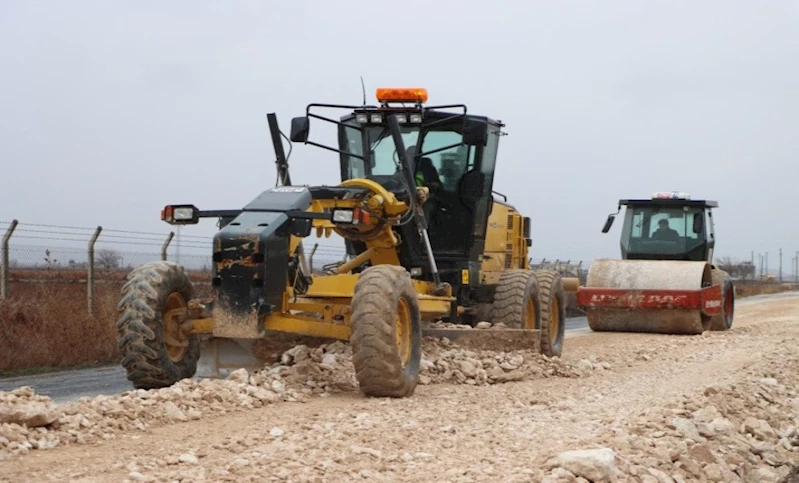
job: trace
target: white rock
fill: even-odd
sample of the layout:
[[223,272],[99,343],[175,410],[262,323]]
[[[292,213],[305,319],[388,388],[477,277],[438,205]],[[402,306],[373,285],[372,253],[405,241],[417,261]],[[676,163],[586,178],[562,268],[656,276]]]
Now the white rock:
[[611,448],[604,447],[595,449],[568,451],[558,455],[558,462],[561,467],[568,470],[576,476],[581,476],[595,482],[604,482],[611,481],[614,475],[615,463],[615,453]]
[[0,423],[6,423],[17,424],[22,426],[33,427],[45,426],[57,420],[59,417],[53,405],[35,401],[26,402],[24,405],[10,405],[0,404]]
[[337,359],[336,354],[330,353],[326,353],[322,358],[322,360],[321,365],[325,366],[328,368],[334,368],[337,363]]
[[277,427],[273,427],[270,431],[269,435],[276,438],[284,435],[285,431],[281,428]]
[[764,467],[758,469],[755,473],[757,477],[757,482],[768,483],[775,483],[779,481],[779,475],[770,469]]
[[707,464],[704,469],[706,477],[710,481],[718,482],[723,481],[723,475],[720,467],[717,463]]
[[189,418],[179,408],[176,404],[168,400],[164,405],[165,415],[170,419],[178,421],[188,421]]
[[671,423],[676,430],[684,437],[692,440],[696,442],[704,442],[705,440],[700,434],[695,424],[689,420],[682,418],[677,417],[672,419]]
[[659,483],[674,483],[674,480],[667,474],[662,471],[655,468],[648,468],[647,470],[650,475],[656,478]]
[[181,454],[178,458],[180,462],[193,465],[199,463],[198,457],[192,454]]
[[278,380],[274,380],[271,385],[272,390],[276,393],[279,394],[283,394],[285,391],[285,385],[282,381]]
[[717,406],[709,405],[698,410],[693,412],[693,420],[700,422],[710,422],[718,418],[723,417],[716,407]]
[[243,368],[241,368],[231,372],[226,379],[229,380],[244,383],[248,382],[249,374],[247,370]]
[[145,475],[139,472],[135,471],[128,473],[128,477],[135,481],[147,481],[148,479]]
[[777,438],[777,436],[773,429],[767,421],[748,416],[744,421],[744,425],[745,431],[752,434],[758,439],[763,440]]
[[476,328],[479,329],[488,329],[492,327],[492,324],[489,322],[483,321],[476,323]]
[[462,373],[467,377],[475,377],[477,369],[471,361],[467,360],[459,361],[459,367]]

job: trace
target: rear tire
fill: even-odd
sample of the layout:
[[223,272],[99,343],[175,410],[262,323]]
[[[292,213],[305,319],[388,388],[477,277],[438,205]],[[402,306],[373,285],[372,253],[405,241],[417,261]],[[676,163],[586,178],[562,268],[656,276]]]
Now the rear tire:
[[549,270],[534,270],[540,288],[541,326],[541,353],[550,357],[561,356],[565,334],[566,306],[565,293],[561,277],[557,271]]
[[524,269],[510,269],[501,273],[499,282],[495,291],[492,308],[492,320],[493,324],[502,323],[509,328],[533,330],[541,328],[541,313],[540,288],[538,280],[533,271]]
[[724,331],[728,330],[732,327],[734,315],[735,292],[731,277],[725,271],[718,269],[712,269],[712,285],[722,285],[722,305],[723,313],[712,317],[710,323],[710,331]]
[[351,343],[355,373],[362,393],[369,397],[407,397],[412,395],[417,384],[422,350],[421,318],[417,294],[414,289],[409,272],[402,267],[387,265],[377,265],[365,269],[360,275],[354,289],[351,320],[352,328]]
[[188,334],[181,330],[180,323],[187,318],[174,313],[170,316],[169,311],[185,309],[193,294],[193,285],[182,267],[172,262],[160,261],[145,264],[133,270],[128,276],[128,280],[122,288],[122,296],[118,306],[120,317],[117,322],[118,336],[118,346],[122,353],[122,366],[127,370],[127,377],[137,389],[146,389],[167,387],[183,379],[191,377],[195,374],[200,353],[199,337],[195,334]]

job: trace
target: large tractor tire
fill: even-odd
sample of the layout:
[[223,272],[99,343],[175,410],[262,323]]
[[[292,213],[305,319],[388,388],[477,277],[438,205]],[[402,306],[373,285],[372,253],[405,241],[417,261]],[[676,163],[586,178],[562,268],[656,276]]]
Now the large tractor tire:
[[531,330],[540,329],[542,320],[542,313],[539,282],[533,271],[524,269],[510,269],[502,273],[494,295],[492,310],[492,320],[494,324],[501,323],[510,328]]
[[351,319],[352,328],[351,343],[355,373],[362,393],[369,397],[407,397],[412,395],[417,385],[422,351],[422,331],[418,297],[412,284],[409,272],[402,267],[387,265],[378,265],[367,268],[360,274],[354,289]]
[[565,334],[566,307],[565,292],[560,274],[556,271],[543,269],[534,271],[540,290],[541,324],[541,353],[550,357],[561,356]]
[[122,353],[122,364],[127,372],[127,377],[136,388],[147,389],[166,387],[195,374],[200,353],[200,343],[197,335],[188,333],[185,327],[187,302],[193,296],[193,285],[182,267],[172,262],[160,261],[145,264],[132,271],[122,289],[122,297],[118,307],[120,314],[117,324],[119,337],[118,346]]
[[722,314],[711,317],[710,328],[711,331],[725,331],[731,329],[733,322],[735,298],[735,292],[732,280],[728,273],[719,269],[712,269],[712,285],[722,285],[722,306],[723,310]]

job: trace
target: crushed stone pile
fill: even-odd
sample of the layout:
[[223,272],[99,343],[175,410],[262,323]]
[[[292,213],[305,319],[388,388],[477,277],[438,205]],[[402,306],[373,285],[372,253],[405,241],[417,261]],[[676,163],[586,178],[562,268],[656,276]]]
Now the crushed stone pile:
[[594,366],[589,360],[581,369],[573,366],[557,357],[548,357],[536,352],[521,350],[504,352],[467,350],[456,346],[446,339],[428,343],[425,347],[425,352],[421,362],[420,375],[420,384],[447,383],[483,385],[553,377],[579,377],[594,370]]
[[765,365],[751,370],[743,383],[706,387],[702,393],[681,396],[679,401],[646,410],[633,420],[623,422],[607,421],[610,430],[616,436],[593,447],[564,452],[552,458],[547,465],[549,472],[543,481],[551,483],[595,481],[640,481],[646,483],[703,481],[780,483],[792,481],[789,476],[799,465],[799,383],[799,357],[789,348],[783,347],[763,357]]
[[[299,402],[315,396],[325,397],[338,392],[359,390],[354,373],[350,347],[340,341],[314,348],[300,344],[284,352],[279,361],[252,373],[242,369],[232,372],[225,380],[207,379],[201,380],[185,379],[168,388],[149,390],[132,390],[117,396],[98,396],[63,405],[55,405],[49,397],[36,395],[30,387],[23,387],[7,393],[0,392],[0,460],[11,454],[23,454],[35,449],[46,449],[73,443],[84,444],[115,438],[118,433],[133,430],[145,431],[150,428],[172,423],[199,419],[206,415],[221,414],[255,408],[278,402]],[[558,377],[580,377],[581,371],[556,358],[550,358],[528,351],[507,352],[473,351],[465,350],[446,340],[435,343],[426,343],[420,370],[420,385],[441,383],[485,385],[535,378]]]

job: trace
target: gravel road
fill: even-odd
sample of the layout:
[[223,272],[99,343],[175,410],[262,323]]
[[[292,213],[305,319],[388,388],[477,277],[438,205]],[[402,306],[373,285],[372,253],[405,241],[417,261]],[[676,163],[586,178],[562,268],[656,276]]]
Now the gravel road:
[[[133,388],[127,378],[124,369],[118,364],[91,368],[51,372],[39,374],[0,378],[0,391],[10,391],[19,387],[26,386],[32,387],[37,394],[48,396],[54,401],[60,403],[75,401],[83,397],[94,397],[98,395],[118,395]],[[567,338],[576,335],[590,332],[585,317],[568,319],[566,324]]]
[[26,388],[0,395],[0,414],[26,420],[28,425],[0,423],[0,477],[0,481],[326,481],[545,482],[632,481],[649,483],[699,481],[787,482],[799,461],[799,373],[799,294],[741,299],[732,331],[694,336],[583,332],[578,328],[570,332],[563,358],[548,359],[525,351],[505,353],[467,351],[456,346],[437,344],[426,346],[421,383],[413,397],[399,400],[363,398],[356,388],[347,346],[339,343],[317,349],[295,347],[274,367],[252,374],[239,370],[226,380],[186,381],[159,391],[136,391],[58,405]]

